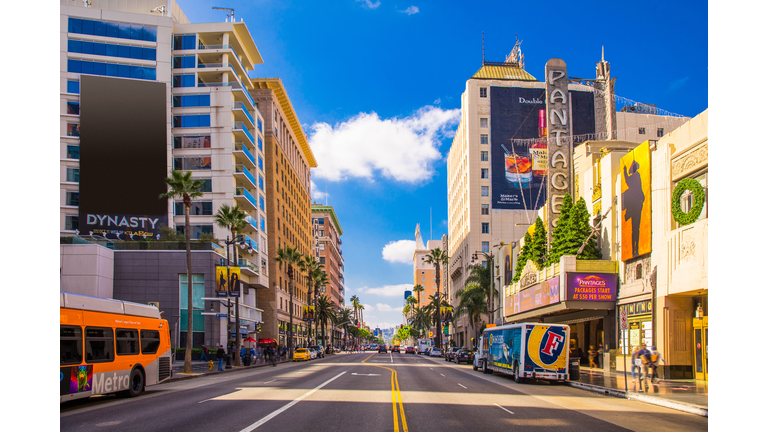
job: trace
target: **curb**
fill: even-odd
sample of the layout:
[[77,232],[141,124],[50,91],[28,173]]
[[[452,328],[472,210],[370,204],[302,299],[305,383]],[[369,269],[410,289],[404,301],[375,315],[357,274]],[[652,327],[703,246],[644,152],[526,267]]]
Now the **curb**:
[[[227,373],[261,367],[272,366],[271,362],[270,364],[265,364],[235,367],[234,366],[230,369],[226,369],[223,371],[211,371],[200,373],[194,373],[190,375],[176,375],[172,376],[169,380],[163,383],[193,379],[199,377],[214,375],[223,373]],[[289,361],[280,361],[275,364],[291,363]]]
[[584,390],[613,397],[639,401],[693,414],[708,418],[708,408],[696,405],[688,404],[652,396],[625,392],[620,390],[608,388],[572,381],[567,381],[567,385]]

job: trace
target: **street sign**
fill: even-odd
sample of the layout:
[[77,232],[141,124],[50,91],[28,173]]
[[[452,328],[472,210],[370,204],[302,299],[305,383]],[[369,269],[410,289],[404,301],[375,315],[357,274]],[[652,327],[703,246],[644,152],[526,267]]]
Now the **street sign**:
[[625,330],[629,328],[627,314],[626,310],[621,310],[620,313],[620,329]]
[[222,318],[227,317],[227,314],[225,313],[217,313],[216,316],[218,318]]

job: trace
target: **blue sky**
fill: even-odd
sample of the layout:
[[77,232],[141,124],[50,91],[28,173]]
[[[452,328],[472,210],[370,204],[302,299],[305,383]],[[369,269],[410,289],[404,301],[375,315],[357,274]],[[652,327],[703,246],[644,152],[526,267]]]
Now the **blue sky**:
[[[546,61],[556,56],[567,62],[570,76],[593,79],[603,46],[616,81],[616,95],[691,117],[708,108],[708,16],[705,2],[653,2],[621,4],[554,2],[544,10],[542,3],[501,1],[497,2],[350,0],[316,1],[232,0],[221,2],[178,0],[190,22],[223,21],[227,13],[210,8],[214,6],[234,8],[236,19],[245,21],[265,61],[251,76],[281,78],[321,166],[313,172],[313,197],[324,204],[327,178],[327,203],[334,206],[342,225],[347,297],[358,295],[366,306],[365,319],[370,325],[399,325],[403,286],[414,283],[408,245],[400,240],[413,240],[416,223],[420,223],[425,241],[430,238],[430,207],[432,211],[432,239],[447,233],[447,195],[445,158],[458,120],[460,100],[467,79],[482,66],[482,31],[485,35],[485,60],[503,61],[515,43],[515,34],[522,42],[526,70],[541,80]],[[551,11],[561,10],[564,16],[552,19]]]

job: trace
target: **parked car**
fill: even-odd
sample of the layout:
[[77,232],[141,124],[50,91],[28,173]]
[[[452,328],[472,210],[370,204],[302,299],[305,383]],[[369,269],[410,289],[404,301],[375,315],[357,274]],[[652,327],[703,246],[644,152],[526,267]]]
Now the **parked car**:
[[380,345],[378,349],[378,353],[387,353],[387,349],[386,345],[382,345],[384,344]]
[[316,359],[317,357],[317,351],[311,348],[307,348],[310,354],[310,359]]
[[473,354],[470,350],[466,349],[458,349],[453,355],[453,360],[456,364],[460,364],[461,362],[465,362],[468,364],[472,363],[473,359]]
[[393,345],[391,348],[391,352],[393,353],[398,352],[396,353],[400,353],[400,346],[398,345]]
[[440,349],[436,347],[432,347],[429,352],[429,356],[432,357],[439,357],[443,356],[441,349]]
[[460,348],[455,347],[451,347],[447,349],[446,348],[444,355],[445,362],[446,361],[452,361],[453,354]]
[[338,347],[334,347],[334,349],[333,347],[334,353],[340,353],[341,351],[342,350]]
[[305,348],[297,348],[294,352],[293,357],[293,361],[304,361],[309,360],[311,359],[311,355],[309,351]]
[[410,346],[407,346],[405,350],[405,354],[415,354],[415,350],[414,347]]
[[312,346],[309,348],[315,350],[317,354],[317,358],[324,358],[325,354],[324,348],[321,346]]

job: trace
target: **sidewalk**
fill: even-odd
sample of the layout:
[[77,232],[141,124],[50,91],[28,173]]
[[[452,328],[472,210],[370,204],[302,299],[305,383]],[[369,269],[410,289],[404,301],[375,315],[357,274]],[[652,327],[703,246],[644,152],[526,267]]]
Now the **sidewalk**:
[[631,374],[627,373],[627,389],[625,393],[625,381],[623,372],[606,372],[600,369],[580,367],[580,378],[576,381],[569,381],[570,386],[605,394],[633,399],[684,411],[708,417],[708,385],[707,381],[687,380],[661,380],[649,386],[646,392],[633,382]]
[[[271,365],[271,363],[265,363],[263,359],[259,359],[254,363],[248,366],[235,367],[233,364],[230,369],[226,369],[226,365],[224,371],[218,371],[218,363],[217,359],[213,359],[213,369],[209,370],[208,362],[204,361],[192,361],[192,374],[183,374],[184,360],[178,360],[171,365],[173,374],[171,381],[187,377],[191,377],[203,374],[224,373],[229,371],[240,370],[244,369]],[[278,364],[283,363],[288,363],[288,360],[277,361]]]

